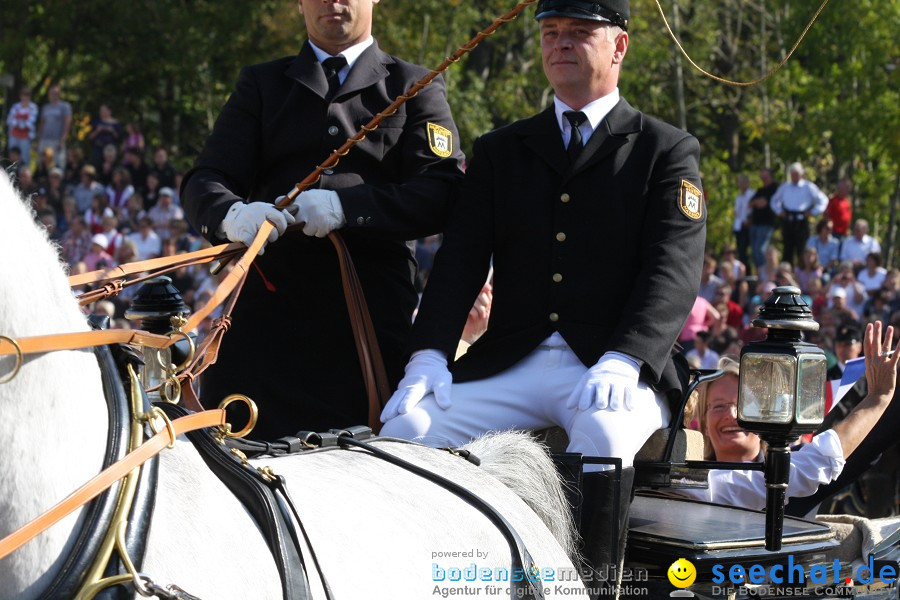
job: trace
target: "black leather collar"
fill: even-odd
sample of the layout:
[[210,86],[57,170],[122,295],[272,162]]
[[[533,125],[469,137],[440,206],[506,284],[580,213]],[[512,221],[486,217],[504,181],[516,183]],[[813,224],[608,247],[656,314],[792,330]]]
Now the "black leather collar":
[[[39,598],[46,600],[74,597],[81,586],[87,571],[95,559],[105,533],[111,527],[121,485],[121,480],[88,504],[81,530],[59,573]],[[109,429],[103,465],[104,469],[127,455],[131,421],[129,397],[122,382],[129,379],[121,374],[129,361],[140,360],[120,346],[102,346],[94,349],[101,371],[103,388],[109,415]],[[138,570],[143,559],[147,534],[155,500],[159,460],[153,458],[142,467],[136,494],[132,504],[126,541],[128,551]],[[106,591],[97,596],[105,599],[132,598],[134,594],[120,586]],[[114,553],[105,575],[124,573],[124,567]],[[145,396],[145,410],[150,408]]]

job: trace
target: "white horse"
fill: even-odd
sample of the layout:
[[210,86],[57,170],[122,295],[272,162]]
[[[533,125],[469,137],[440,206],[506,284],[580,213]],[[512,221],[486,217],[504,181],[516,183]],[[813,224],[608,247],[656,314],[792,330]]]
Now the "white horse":
[[[480,587],[479,596],[499,589],[498,598],[512,595],[502,573],[512,568],[510,548],[500,531],[481,512],[442,488],[362,452],[337,450],[254,462],[271,465],[285,479],[334,598],[425,598]],[[16,378],[0,387],[0,539],[21,527],[70,493],[100,470],[108,434],[107,417],[97,360],[91,351],[60,351],[28,356]],[[161,453],[158,490],[141,571],[161,585],[173,583],[199,598],[283,598],[279,575],[270,552],[250,514],[206,466],[193,446],[182,436],[173,449]],[[543,516],[554,520],[565,550],[526,503],[493,476],[447,452],[406,444],[378,442],[377,446],[453,480],[492,504],[513,525],[543,573],[574,569],[570,559],[572,539],[560,486],[548,457],[529,438],[500,436],[502,447],[485,440],[478,453],[502,452],[505,460],[496,473],[521,484],[548,505]],[[0,335],[16,338],[88,330],[85,318],[72,295],[56,250],[4,173],[0,175]],[[85,517],[79,510],[0,562],[0,597],[37,599],[58,573]],[[304,551],[313,599],[326,597],[306,545]],[[549,596],[585,594],[581,583],[560,583],[545,584]],[[15,357],[0,357],[0,379],[11,372]],[[516,456],[523,458],[515,465],[505,461]],[[472,564],[479,570],[471,582]]]

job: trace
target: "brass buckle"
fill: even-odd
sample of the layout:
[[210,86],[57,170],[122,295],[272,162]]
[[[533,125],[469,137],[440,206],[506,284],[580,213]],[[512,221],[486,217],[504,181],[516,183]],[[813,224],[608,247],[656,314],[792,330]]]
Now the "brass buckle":
[[244,428],[236,432],[231,432],[231,424],[229,423],[219,427],[219,432],[220,440],[224,440],[225,437],[232,438],[243,438],[251,432],[257,423],[258,417],[258,408],[254,401],[247,396],[242,394],[232,394],[228,396],[219,404],[218,408],[224,410],[231,404],[236,401],[240,401],[247,405],[250,411],[250,420]]
[[5,384],[13,380],[18,374],[24,363],[24,356],[20,346],[19,345],[16,340],[8,336],[0,335],[0,340],[6,340],[13,346],[16,352],[16,362],[14,368],[10,374],[0,379],[0,385]]

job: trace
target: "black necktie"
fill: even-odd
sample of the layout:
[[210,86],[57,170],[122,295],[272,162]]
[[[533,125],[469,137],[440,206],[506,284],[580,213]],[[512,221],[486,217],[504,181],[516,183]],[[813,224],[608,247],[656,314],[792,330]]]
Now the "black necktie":
[[343,67],[347,65],[347,59],[341,55],[334,57],[330,57],[321,62],[328,84],[328,91],[326,99],[330,101],[336,94],[341,85],[340,82],[339,73]]
[[579,127],[587,120],[587,116],[582,111],[566,111],[562,114],[570,122],[572,129],[571,136],[568,145],[566,149],[570,162],[574,164],[583,147],[583,138]]

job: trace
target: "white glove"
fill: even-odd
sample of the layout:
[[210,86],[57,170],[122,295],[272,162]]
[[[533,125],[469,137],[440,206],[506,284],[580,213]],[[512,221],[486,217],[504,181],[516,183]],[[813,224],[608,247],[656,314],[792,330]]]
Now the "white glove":
[[398,384],[398,388],[391,397],[385,406],[380,418],[383,423],[401,414],[405,414],[419,402],[429,393],[433,392],[438,406],[445,410],[451,406],[450,392],[452,380],[452,376],[447,367],[447,359],[443,352],[437,350],[429,349],[415,352],[405,368],[405,375]]
[[630,356],[617,352],[606,352],[583,376],[567,401],[567,408],[571,409],[577,406],[578,410],[585,411],[594,406],[602,410],[608,407],[614,411],[621,409],[632,410],[634,397],[639,383],[640,365]]
[[296,211],[298,221],[304,222],[303,233],[307,235],[322,238],[326,236],[332,231],[341,227],[346,223],[344,212],[337,192],[331,190],[313,189],[302,192],[295,201],[295,205],[299,207]]
[[233,242],[240,242],[249,247],[263,223],[268,219],[275,227],[270,233],[266,242],[260,250],[258,255],[262,255],[266,244],[275,241],[295,220],[294,216],[286,210],[282,210],[271,204],[264,202],[254,202],[250,203],[236,202],[229,209],[225,217],[217,229],[217,235],[224,237]]

